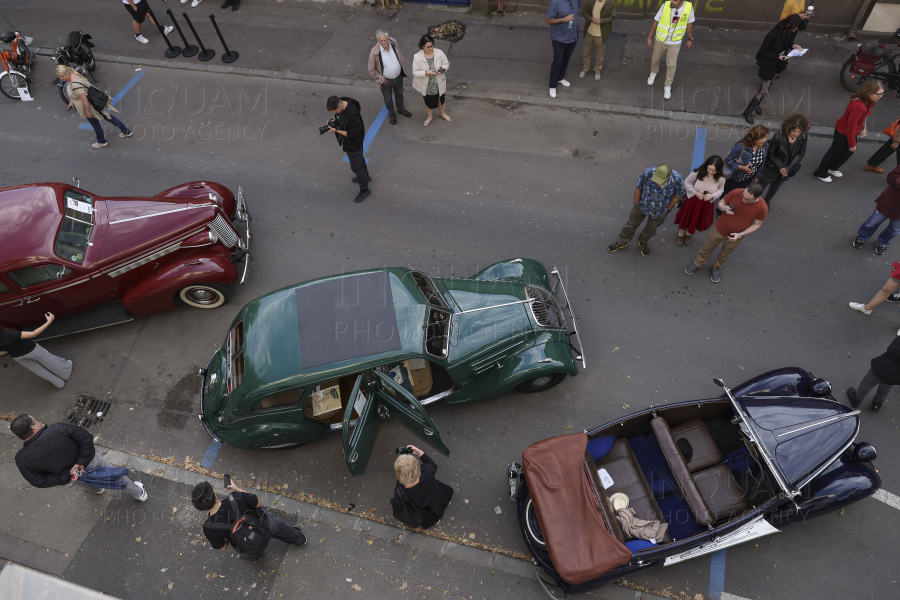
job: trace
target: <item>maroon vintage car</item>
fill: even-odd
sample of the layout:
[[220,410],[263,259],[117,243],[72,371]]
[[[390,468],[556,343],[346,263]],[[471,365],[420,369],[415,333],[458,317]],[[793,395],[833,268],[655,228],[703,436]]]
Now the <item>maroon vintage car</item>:
[[[228,300],[227,286],[246,279],[251,236],[250,218],[240,187],[236,198],[225,186],[210,182],[189,182],[148,198],[127,197],[103,198],[80,189],[78,179],[75,184],[41,183],[0,189],[0,322],[15,329],[41,323],[45,312],[53,312],[58,319],[40,338],[53,337],[119,323],[176,307],[176,300],[197,308],[217,308]],[[236,263],[244,262],[241,273]]]

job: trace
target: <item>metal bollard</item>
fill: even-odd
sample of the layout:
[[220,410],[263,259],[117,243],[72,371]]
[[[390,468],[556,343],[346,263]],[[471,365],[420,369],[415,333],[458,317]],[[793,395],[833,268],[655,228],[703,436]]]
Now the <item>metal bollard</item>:
[[187,41],[171,9],[167,9],[166,11],[170,17],[176,30],[183,41],[184,47],[182,51],[182,56],[187,58],[195,56],[199,52],[199,48],[195,45],[190,45]]
[[218,26],[214,15],[210,14],[209,16],[225,51],[221,58],[224,63],[231,63],[237,60],[239,56],[238,52],[229,50],[222,35]]
[[209,61],[216,55],[214,50],[205,48],[194,27],[187,13],[183,11],[183,16],[192,32],[200,47],[201,51],[198,56],[200,61]]
[[[173,58],[178,56],[182,51],[181,47],[173,46],[164,33],[163,26],[157,18],[148,4],[148,12],[152,20],[157,24],[157,28],[162,36],[168,47],[164,55],[168,58]],[[143,1],[148,2],[148,0]]]

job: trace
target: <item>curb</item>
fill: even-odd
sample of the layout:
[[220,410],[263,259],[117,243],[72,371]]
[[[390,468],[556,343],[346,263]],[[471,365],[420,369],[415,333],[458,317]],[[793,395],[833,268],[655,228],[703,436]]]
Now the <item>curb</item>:
[[[492,551],[463,545],[444,539],[368,519],[362,516],[335,510],[266,491],[244,484],[258,495],[263,504],[284,512],[297,514],[301,518],[319,522],[384,540],[412,547],[429,553],[467,563],[471,565],[503,572],[531,580],[535,579],[532,563]],[[218,494],[226,493],[221,479],[203,475],[189,470],[96,445],[97,450],[112,464],[172,481],[192,485],[205,481],[209,482]],[[0,418],[0,434],[15,437],[9,429],[11,422]]]
[[[555,99],[552,103],[542,96],[536,96],[496,93],[464,92],[456,89],[453,93],[454,98],[514,102],[523,104],[580,110],[591,110],[612,114],[686,122],[717,127],[745,128],[749,125],[740,117],[713,115],[683,111],[673,111],[599,102]],[[278,71],[169,60],[150,59],[100,54],[94,54],[95,60],[134,66],[141,66],[240,75],[273,79],[369,88],[376,89],[376,84],[372,80],[295,73],[290,71]],[[832,138],[833,127],[812,126],[808,135],[819,138]],[[889,138],[879,132],[866,138],[859,138],[858,142],[865,143],[881,144]],[[756,124],[763,124],[771,130],[778,130],[781,122],[756,120]],[[42,56],[52,56],[54,51],[44,48],[33,48],[33,53]],[[407,84],[404,91],[411,91],[411,85]]]

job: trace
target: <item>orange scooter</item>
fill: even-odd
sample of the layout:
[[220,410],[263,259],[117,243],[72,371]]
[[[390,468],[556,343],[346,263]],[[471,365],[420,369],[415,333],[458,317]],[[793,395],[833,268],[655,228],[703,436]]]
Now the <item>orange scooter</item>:
[[19,88],[25,88],[30,92],[30,76],[33,60],[33,56],[26,44],[26,39],[30,42],[30,38],[23,38],[19,32],[5,31],[0,34],[0,42],[10,45],[10,50],[0,50],[0,92],[12,99],[20,99]]

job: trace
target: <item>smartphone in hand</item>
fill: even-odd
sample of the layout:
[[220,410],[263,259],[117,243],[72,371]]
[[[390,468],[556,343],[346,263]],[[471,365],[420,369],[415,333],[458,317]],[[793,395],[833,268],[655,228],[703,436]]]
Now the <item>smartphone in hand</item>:
[[232,484],[232,480],[230,474],[224,474],[224,487],[227,488],[231,486]]

